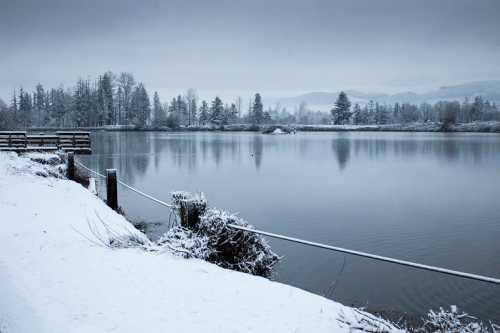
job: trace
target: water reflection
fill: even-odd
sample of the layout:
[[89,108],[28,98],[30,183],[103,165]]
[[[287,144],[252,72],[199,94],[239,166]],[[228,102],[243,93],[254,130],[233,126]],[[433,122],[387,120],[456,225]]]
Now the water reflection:
[[[301,134],[294,136],[268,136],[257,134],[242,134],[210,133],[198,134],[132,133],[93,133],[94,154],[90,160],[91,165],[100,171],[112,166],[119,169],[128,180],[132,181],[137,177],[145,174],[151,162],[157,171],[161,169],[162,163],[169,162],[179,168],[195,171],[200,167],[200,156],[202,166],[210,159],[219,167],[227,161],[234,163],[243,163],[251,159],[256,171],[263,166],[264,155],[273,160],[282,155],[288,155],[298,151],[298,156],[293,157],[295,161],[301,160],[307,163],[312,157],[323,154],[324,145],[330,141],[330,150],[337,162],[340,171],[344,171],[350,163],[357,163],[367,159],[372,160],[391,158],[401,159],[416,158],[432,158],[439,161],[452,162],[461,161],[479,163],[483,160],[496,156],[500,153],[500,142],[495,136],[487,137],[468,137],[463,135],[447,134],[428,136],[410,134],[404,135],[357,135],[338,133],[320,136],[316,135]],[[298,150],[293,149],[297,146]]]
[[154,142],[150,137],[150,133],[145,133],[140,136],[131,136],[126,133],[94,133],[92,141],[93,148],[95,153],[93,155],[82,158],[95,170],[103,171],[108,168],[114,168],[118,169],[119,177],[126,178],[129,182],[134,182],[137,176],[143,176],[146,172],[151,160],[151,157],[155,157],[155,165],[159,165],[159,158],[157,158],[161,152],[161,148],[155,146]]
[[480,137],[468,139],[462,136],[447,136],[445,134],[437,138],[400,138],[396,139],[364,138],[350,139],[354,144],[354,154],[358,157],[367,157],[374,160],[389,157],[405,158],[422,157],[426,156],[435,158],[439,160],[444,160],[452,162],[457,160],[466,161],[480,162],[482,158],[491,157],[500,151],[500,145],[499,140],[495,140],[495,135],[482,141]]
[[346,167],[348,160],[349,162],[351,147],[351,140],[347,138],[337,138],[339,139],[334,139],[332,142],[332,149],[337,159],[338,165],[341,171]]
[[[120,177],[140,189],[168,201],[172,190],[204,191],[213,206],[238,212],[252,223],[264,229],[361,250],[500,277],[500,265],[490,265],[497,257],[500,232],[498,196],[500,157],[500,135],[394,133],[300,133],[296,135],[263,135],[255,133],[118,133],[100,132],[92,134],[94,155],[80,157],[94,169],[117,168]],[[432,275],[421,275],[417,272],[348,258],[345,276],[335,293],[338,300],[346,302],[370,301],[371,305],[418,310],[467,300],[469,308],[485,313],[500,306],[500,290],[488,299],[470,296],[481,294],[468,285],[462,286]],[[279,253],[290,259],[280,265],[281,280],[315,292],[321,292],[329,285],[338,268],[333,266],[331,253],[318,254],[316,250],[272,242]],[[165,221],[165,209],[140,199],[133,193],[122,191],[119,199],[128,214],[150,221]],[[365,279],[374,275],[377,279]]]
[[263,139],[261,135],[255,135],[250,142],[250,144],[249,151],[255,162],[255,166],[257,170],[260,168],[262,162],[264,146],[263,141]]

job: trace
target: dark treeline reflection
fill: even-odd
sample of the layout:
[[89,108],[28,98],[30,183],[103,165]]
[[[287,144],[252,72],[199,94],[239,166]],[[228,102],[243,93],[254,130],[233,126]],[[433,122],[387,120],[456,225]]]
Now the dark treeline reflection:
[[349,160],[351,151],[351,140],[347,138],[337,138],[339,139],[334,139],[332,142],[332,149],[337,159],[338,165],[340,170],[343,170],[346,166]]
[[[212,161],[218,168],[227,162],[236,163],[252,163],[256,171],[265,166],[267,158],[273,161],[279,159],[283,155],[306,163],[318,154],[322,158],[326,158],[325,154],[332,154],[340,171],[344,171],[351,163],[388,158],[405,159],[419,157],[431,158],[446,162],[463,161],[481,162],[485,158],[500,155],[500,136],[490,135],[441,134],[437,135],[417,134],[388,134],[366,135],[339,133],[321,135],[311,134],[300,134],[288,136],[271,136],[259,134],[235,133],[202,133],[172,134],[148,132],[140,133],[130,133],[104,132],[93,134],[93,145],[94,153],[89,159],[92,167],[102,171],[110,167],[117,168],[123,177],[133,182],[135,177],[144,175],[152,163],[156,171],[165,163],[170,163],[179,168],[194,171]],[[330,153],[324,151],[330,144]]]
[[404,158],[411,158],[417,156],[427,156],[450,161],[457,160],[480,162],[483,157],[493,156],[500,152],[500,140],[489,140],[496,138],[492,137],[483,140],[479,137],[467,139],[465,136],[447,135],[445,134],[438,137],[420,138],[422,137],[413,137],[393,139],[369,139],[363,138],[355,139],[351,139],[354,147],[354,152],[355,156],[361,156],[374,159],[389,157]]

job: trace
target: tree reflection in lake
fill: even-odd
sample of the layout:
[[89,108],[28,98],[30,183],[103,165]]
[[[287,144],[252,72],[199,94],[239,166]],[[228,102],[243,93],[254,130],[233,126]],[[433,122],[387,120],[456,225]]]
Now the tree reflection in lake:
[[[305,164],[315,154],[320,153],[328,142],[341,171],[359,159],[364,160],[368,159],[375,160],[390,158],[405,159],[424,156],[450,162],[457,161],[472,161],[476,163],[500,151],[500,144],[494,135],[480,139],[481,135],[454,134],[402,133],[359,133],[299,134],[291,136],[273,136],[250,133],[189,133],[119,132],[101,132],[93,134],[93,142],[94,153],[89,161],[96,169],[103,170],[111,165],[119,169],[126,178],[130,179],[146,173],[152,158],[155,169],[161,169],[163,163],[168,160],[179,168],[184,168],[195,171],[199,166],[198,155],[201,151],[202,164],[207,163],[207,158],[211,157],[216,166],[227,162],[240,163],[249,160],[253,161],[256,170],[261,168],[266,150],[271,160],[282,154],[289,155],[296,152],[295,161],[302,160]],[[466,139],[470,136],[471,140]],[[293,149],[297,146],[298,150]]]
[[334,139],[332,142],[332,149],[337,159],[338,165],[340,170],[343,170],[345,168],[350,157],[351,144],[351,140],[349,138],[343,137],[339,137],[341,138]]
[[263,141],[263,139],[261,135],[254,135],[251,141],[250,140],[250,145],[249,150],[251,155],[255,162],[255,166],[257,170],[260,168],[262,162],[264,146]]

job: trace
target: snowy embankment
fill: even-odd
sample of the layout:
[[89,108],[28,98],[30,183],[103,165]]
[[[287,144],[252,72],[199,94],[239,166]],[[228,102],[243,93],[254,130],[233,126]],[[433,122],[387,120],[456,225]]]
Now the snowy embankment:
[[112,249],[102,245],[103,238],[133,238],[148,245],[149,240],[121,216],[110,209],[99,199],[79,184],[56,176],[60,170],[56,167],[33,162],[29,157],[19,157],[13,153],[0,153],[0,210],[2,225],[0,236],[0,327],[1,333],[30,332],[46,333],[69,332],[321,332],[353,332],[357,326],[385,332],[397,330],[381,320],[360,311],[295,288],[251,275],[223,269],[212,264],[194,259],[187,260],[165,251],[148,251],[138,247]]

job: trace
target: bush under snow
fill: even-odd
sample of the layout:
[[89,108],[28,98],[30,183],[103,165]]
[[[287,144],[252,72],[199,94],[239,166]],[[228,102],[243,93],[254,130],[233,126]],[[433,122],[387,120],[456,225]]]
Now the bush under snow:
[[64,158],[61,154],[55,153],[39,153],[35,152],[22,154],[18,154],[14,152],[5,152],[3,156],[12,162],[8,164],[12,172],[16,174],[31,174],[44,177],[64,178],[66,173],[66,166]]
[[[197,223],[187,228],[180,226],[175,226],[158,241],[159,245],[164,246],[185,257],[192,257],[202,259],[216,264],[222,267],[256,275],[267,277],[271,276],[273,267],[279,260],[279,256],[274,253],[263,237],[257,234],[231,228],[230,224],[252,228],[246,221],[235,215],[219,209],[207,209],[203,207],[200,211]],[[194,197],[184,192],[182,198],[189,200]],[[173,195],[175,203],[179,198],[179,191]]]
[[424,321],[424,325],[416,332],[450,333],[500,333],[500,326],[491,323],[488,325],[465,313],[459,313],[456,306],[451,306],[450,310],[445,310],[441,308],[437,311],[430,310],[427,315],[427,317]]

